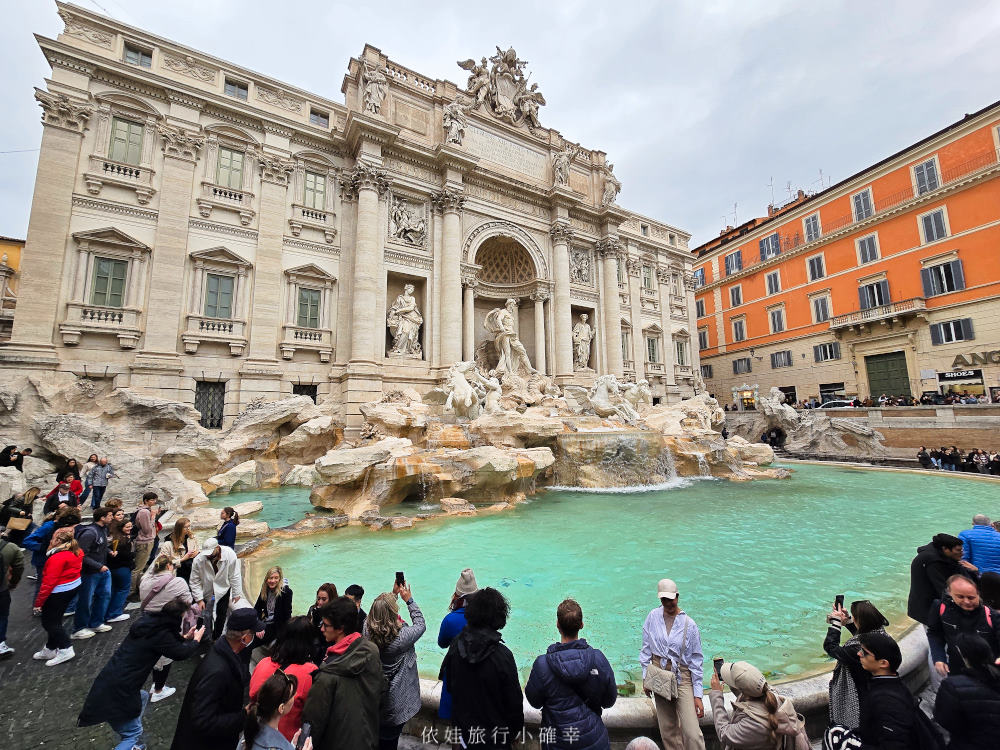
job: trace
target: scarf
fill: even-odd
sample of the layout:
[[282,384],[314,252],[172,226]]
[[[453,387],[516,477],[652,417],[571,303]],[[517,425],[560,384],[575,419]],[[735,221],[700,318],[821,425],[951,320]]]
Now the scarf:
[[[860,726],[860,697],[854,680],[846,666],[838,661],[831,680],[829,688],[830,701],[829,706],[830,724],[856,729]],[[842,646],[846,649],[858,649],[860,645],[859,635],[854,635]],[[874,632],[885,633],[884,628],[877,628]]]

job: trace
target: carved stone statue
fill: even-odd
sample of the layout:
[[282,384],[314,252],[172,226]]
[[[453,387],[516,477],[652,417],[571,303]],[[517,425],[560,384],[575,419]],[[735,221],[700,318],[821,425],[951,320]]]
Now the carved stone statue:
[[422,356],[421,346],[419,342],[419,330],[423,320],[414,297],[414,286],[410,284],[405,284],[402,294],[398,296],[387,314],[387,325],[393,336],[393,343],[390,352],[390,356],[418,358]]
[[591,256],[587,250],[574,249],[570,254],[570,279],[571,283],[591,285],[592,281]]
[[494,116],[517,125],[524,123],[535,128],[540,127],[538,116],[539,107],[546,104],[544,97],[538,89],[537,82],[529,87],[523,69],[527,62],[519,59],[513,47],[505,51],[497,47],[497,54],[488,60],[493,65],[487,70],[487,60],[484,56],[478,64],[473,58],[458,62],[459,67],[470,72],[466,90],[473,99],[473,110],[484,105]]
[[418,246],[423,246],[426,238],[426,220],[418,214],[416,208],[394,194],[391,199],[389,222],[389,233],[391,237],[400,240],[409,245]]
[[555,186],[561,186],[568,187],[570,180],[570,166],[573,160],[581,150],[578,146],[569,145],[562,151],[555,154],[553,158],[553,176]]
[[638,413],[643,406],[652,406],[652,395],[648,380],[642,379],[635,383],[631,383],[626,385],[622,393],[623,397]]
[[460,361],[452,364],[449,371],[445,389],[448,393],[444,406],[444,410],[454,412],[457,416],[472,419],[478,418],[480,411],[480,398],[469,381],[469,377],[473,377],[476,372],[474,362],[468,361]]
[[496,369],[496,373],[527,377],[535,372],[531,365],[528,355],[517,335],[513,319],[517,309],[517,301],[513,299],[508,299],[504,308],[495,308],[488,313],[484,322],[484,327],[493,337],[493,342],[499,359]]
[[361,74],[363,110],[367,113],[376,115],[380,113],[381,107],[387,93],[387,80],[384,74],[365,60],[363,60]]
[[609,206],[614,203],[621,189],[621,184],[613,174],[613,163],[608,163],[604,175],[604,182],[601,206]]
[[615,416],[627,423],[635,423],[639,418],[639,413],[622,397],[621,389],[614,375],[610,374],[597,377],[589,395],[590,406],[597,415],[603,417],[610,417]]
[[456,101],[452,102],[445,106],[443,117],[446,143],[450,143],[461,145],[463,141],[466,127],[468,123],[467,118],[468,106],[466,102],[463,98],[459,97]]
[[574,349],[574,370],[589,370],[589,364],[591,343],[594,337],[594,332],[591,326],[587,322],[590,317],[586,314],[580,314],[580,320],[574,327],[572,331],[572,337]]

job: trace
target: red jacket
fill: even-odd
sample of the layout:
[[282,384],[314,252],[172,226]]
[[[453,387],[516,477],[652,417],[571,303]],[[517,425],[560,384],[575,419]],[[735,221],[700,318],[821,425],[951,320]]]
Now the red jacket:
[[44,566],[40,589],[33,606],[40,608],[56,586],[73,582],[81,577],[83,557],[83,552],[79,550],[74,553],[67,549],[49,555]]

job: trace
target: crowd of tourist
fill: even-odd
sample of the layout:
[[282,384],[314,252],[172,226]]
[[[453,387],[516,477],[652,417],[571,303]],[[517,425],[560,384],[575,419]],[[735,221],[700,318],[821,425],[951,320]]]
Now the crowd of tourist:
[[[20,546],[30,551],[35,580],[34,609],[47,641],[33,657],[51,667],[75,658],[72,641],[91,638],[129,620],[128,632],[83,699],[78,725],[108,724],[121,738],[116,750],[144,748],[142,716],[148,704],[170,698],[177,690],[167,685],[171,663],[203,655],[185,689],[172,745],[173,750],[236,748],[247,750],[393,750],[405,725],[422,708],[415,646],[428,627],[410,584],[400,573],[390,591],[376,595],[365,613],[363,588],[351,583],[341,596],[332,581],[320,585],[306,615],[294,616],[293,591],[279,566],[267,569],[255,600],[245,598],[241,567],[233,547],[239,515],[230,507],[221,512],[218,532],[199,543],[185,517],[164,531],[158,522],[158,498],[150,491],[130,515],[115,498],[104,499],[83,524],[80,503],[60,501],[41,525],[15,524],[0,542],[0,658],[14,653],[5,638],[11,591],[26,573]],[[986,515],[975,515],[972,526],[956,536],[940,532],[918,550],[912,563],[908,613],[927,633],[934,700],[933,721],[899,677],[903,656],[875,602],[837,600],[828,614],[823,649],[836,663],[829,687],[829,724],[823,739],[826,750],[943,748],[942,729],[950,736],[948,748],[996,748],[1000,724],[1000,534]],[[541,710],[541,746],[577,750],[611,746],[602,713],[617,702],[615,674],[605,655],[581,637],[585,617],[580,603],[568,598],[556,606],[556,642],[534,660],[523,692],[513,654],[502,640],[511,605],[497,589],[479,586],[472,569],[461,570],[436,639],[446,652],[437,671],[442,684],[438,713],[445,731],[426,729],[422,741],[466,748],[508,748],[527,739],[523,701]],[[649,594],[658,604],[647,615],[641,629],[642,690],[652,703],[664,748],[694,750],[705,748],[700,722],[708,709],[718,737],[727,749],[807,750],[810,741],[793,701],[774,690],[759,667],[743,661],[713,660],[705,706],[703,645],[698,624],[681,606],[681,593],[674,580],[663,578]],[[30,517],[37,491],[17,496],[5,504],[6,520]],[[67,611],[73,612],[71,633],[62,622]],[[734,695],[730,704],[722,696],[726,686]],[[653,741],[638,737],[635,749]]]

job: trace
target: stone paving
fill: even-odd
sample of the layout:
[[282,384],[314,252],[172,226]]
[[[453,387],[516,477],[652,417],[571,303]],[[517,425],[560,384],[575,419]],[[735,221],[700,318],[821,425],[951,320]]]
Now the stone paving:
[[[107,724],[83,728],[77,727],[77,717],[94,678],[107,662],[126,633],[131,621],[113,624],[113,631],[86,640],[72,641],[77,657],[53,668],[32,659],[32,654],[44,646],[45,636],[39,619],[31,616],[31,599],[35,581],[23,580],[12,594],[11,614],[6,643],[17,651],[12,657],[0,662],[0,746],[6,750],[20,750],[30,748],[113,748],[119,739]],[[144,724],[150,750],[168,748],[172,738],[185,687],[200,657],[173,664],[168,685],[179,688],[176,694],[147,708]]]

